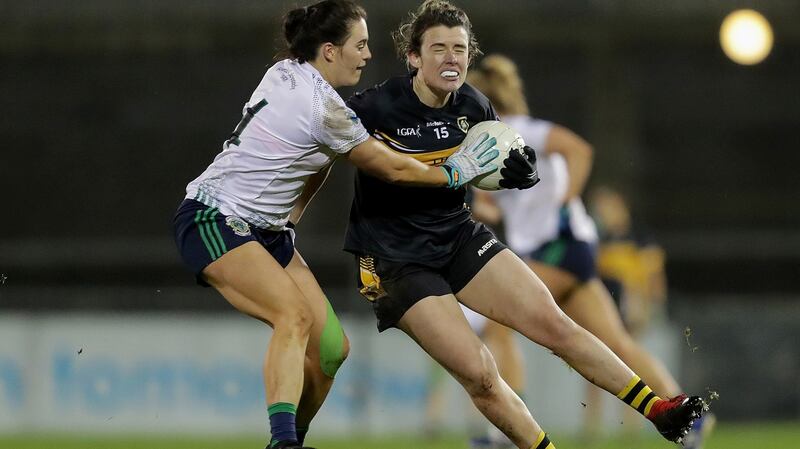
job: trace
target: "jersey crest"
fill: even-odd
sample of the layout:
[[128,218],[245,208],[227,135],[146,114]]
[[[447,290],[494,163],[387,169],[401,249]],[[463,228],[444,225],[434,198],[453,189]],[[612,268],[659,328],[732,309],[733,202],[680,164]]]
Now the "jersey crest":
[[462,116],[457,118],[457,124],[459,128],[462,132],[467,133],[469,129],[470,125],[469,124],[468,119],[466,116]]
[[227,226],[231,228],[231,229],[236,235],[244,237],[245,236],[251,235],[251,232],[249,224],[241,218],[237,216],[228,216],[225,221]]

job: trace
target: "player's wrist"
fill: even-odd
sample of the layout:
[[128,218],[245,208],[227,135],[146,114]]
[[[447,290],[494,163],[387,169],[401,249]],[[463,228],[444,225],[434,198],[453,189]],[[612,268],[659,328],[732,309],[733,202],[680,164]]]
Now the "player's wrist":
[[461,177],[460,171],[452,165],[446,162],[439,167],[445,174],[447,178],[447,183],[446,187],[454,189],[460,187],[459,181]]

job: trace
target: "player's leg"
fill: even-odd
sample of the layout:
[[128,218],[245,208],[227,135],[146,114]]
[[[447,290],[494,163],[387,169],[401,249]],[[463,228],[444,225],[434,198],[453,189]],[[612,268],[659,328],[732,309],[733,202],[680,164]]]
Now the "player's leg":
[[[524,402],[521,386],[523,385],[521,366],[521,354],[512,337],[509,329],[492,321],[464,306],[459,305],[471,328],[481,339],[490,351],[494,359],[499,372],[502,377]],[[502,449],[514,447],[514,443],[504,434],[492,424],[487,424],[484,431],[471,437],[469,441],[471,449]],[[516,356],[519,360],[511,360]]]
[[570,319],[555,303],[547,288],[523,262],[510,251],[506,249],[494,256],[456,295],[460,301],[474,310],[498,322],[518,331],[528,338],[552,350],[588,379],[593,379],[602,388],[615,393],[622,390],[634,375],[608,348]]
[[[544,248],[534,252],[533,256],[541,257],[541,259],[525,258],[524,261],[537,276],[546,286],[558,305],[566,298],[579,286],[581,282],[578,276],[567,269],[563,265],[564,250],[561,251],[554,257],[547,249],[555,244],[552,242],[544,245]],[[558,243],[563,243],[563,240],[559,240]],[[555,257],[560,255],[560,259]]]
[[[702,400],[694,398],[687,402],[682,398],[673,402],[661,400],[605,345],[596,337],[575,323],[559,308],[542,282],[522,261],[509,250],[505,249],[492,257],[468,283],[455,294],[461,302],[478,312],[518,331],[533,341],[545,346],[563,359],[586,379],[615,395],[652,420],[665,437],[671,440],[682,438],[694,418],[702,412]],[[655,419],[667,412],[670,419]]]
[[208,283],[217,289],[235,308],[272,326],[273,331],[263,363],[263,372],[272,432],[272,444],[296,441],[295,414],[302,390],[306,347],[312,322],[312,314],[305,298],[296,284],[280,264],[257,242],[253,241],[230,250],[204,269],[203,274]]
[[[396,325],[412,338],[453,376],[465,389],[475,405],[493,424],[507,435],[521,449],[538,448],[537,438],[543,434],[541,428],[533,419],[524,404],[500,376],[491,355],[486,347],[470,328],[453,294],[424,298],[411,307]],[[548,447],[549,441],[542,448]]]
[[308,266],[296,250],[294,255],[286,270],[308,301],[313,319],[305,360],[305,374],[303,391],[297,411],[297,423],[298,442],[302,445],[311,422],[323,403],[333,383],[336,372],[349,353],[349,342],[329,302]]
[[200,285],[213,285],[235,308],[272,326],[274,330],[263,361],[263,372],[273,441],[283,444],[296,442],[295,414],[303,384],[304,355],[311,324],[311,312],[303,295],[284,269],[291,259],[293,252],[293,243],[288,233],[258,230],[239,217],[222,215],[219,210],[194,200],[186,199],[180,206],[173,220],[175,241],[182,258],[195,274]]
[[493,356],[501,376],[515,392],[522,397],[525,389],[525,372],[524,361],[521,349],[514,336],[514,332],[507,327],[493,321],[488,320],[482,335],[482,339]]
[[680,387],[664,365],[657,359],[651,355],[632,338],[625,328],[618,310],[606,288],[599,279],[595,278],[576,289],[562,305],[563,310],[578,324],[599,338],[644,380],[661,397],[671,397],[681,393]]
[[[556,301],[562,308],[564,303],[580,286],[582,273],[580,267],[585,263],[574,263],[574,257],[568,257],[568,253],[575,241],[571,239],[567,240],[562,239],[546,244],[541,248],[533,253],[530,258],[523,259],[525,262],[548,288]],[[592,384],[587,384],[586,387],[583,427],[582,433],[586,441],[595,441],[602,434],[602,389]],[[582,258],[589,259],[593,268],[595,263],[593,253],[584,251]],[[626,422],[632,421],[626,418]]]
[[[521,348],[515,337],[515,332],[507,327],[493,321],[486,319],[486,324],[479,335],[493,356],[500,375],[524,403],[526,398],[525,389],[525,369],[523,356]],[[496,449],[513,447],[513,443],[501,432],[493,426],[488,426],[486,433],[483,437],[470,440],[474,448],[487,447]]]

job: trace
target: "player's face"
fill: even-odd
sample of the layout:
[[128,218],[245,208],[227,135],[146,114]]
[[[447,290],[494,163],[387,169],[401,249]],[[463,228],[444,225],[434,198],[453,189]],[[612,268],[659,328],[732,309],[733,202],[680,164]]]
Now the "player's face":
[[418,75],[433,92],[448,94],[455,91],[462,86],[465,81],[467,73],[469,48],[468,49],[469,37],[467,31],[461,26],[451,28],[443,25],[439,25],[426,30],[422,36],[419,55],[412,53],[408,56],[412,66],[418,69]]
[[366,21],[361,19],[351,22],[350,29],[350,34],[347,40],[343,45],[339,47],[335,57],[335,87],[344,86],[353,86],[359,82],[363,68],[371,57],[371,53],[368,46],[368,31]]

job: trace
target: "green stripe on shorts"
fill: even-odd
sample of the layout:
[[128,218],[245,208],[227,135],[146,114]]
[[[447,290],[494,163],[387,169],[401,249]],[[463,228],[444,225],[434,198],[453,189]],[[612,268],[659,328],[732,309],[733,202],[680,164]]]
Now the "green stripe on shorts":
[[195,217],[195,222],[198,228],[201,238],[209,253],[213,261],[214,260],[218,259],[210,243],[205,231],[202,217],[203,211],[198,210]]
[[211,218],[211,223],[213,227],[215,235],[221,248],[220,256],[228,251],[226,247],[225,243],[222,237],[217,223],[215,219],[216,215],[220,212],[216,208],[213,213],[210,218]]
[[564,258],[566,252],[567,244],[566,240],[559,239],[549,244],[547,248],[544,252],[542,258],[542,262],[549,265],[556,266],[560,265]]
[[202,219],[204,228],[205,226],[205,231],[212,246],[214,250],[214,257],[215,259],[223,255],[212,231],[212,228],[210,224],[210,214],[214,212],[215,208],[209,208],[205,210],[203,219]]

